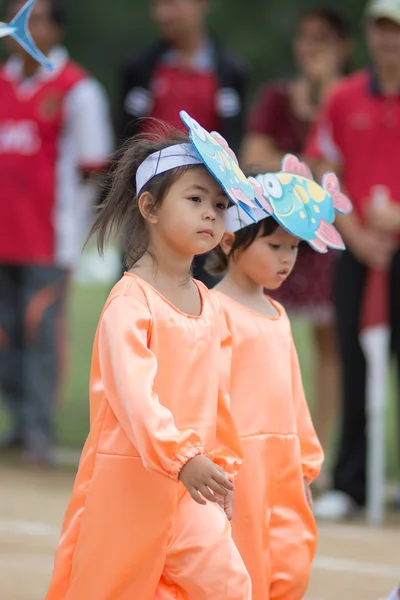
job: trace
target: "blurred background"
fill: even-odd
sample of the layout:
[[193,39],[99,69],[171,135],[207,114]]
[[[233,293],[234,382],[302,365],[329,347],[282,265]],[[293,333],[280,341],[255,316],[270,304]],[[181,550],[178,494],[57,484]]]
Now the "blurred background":
[[[88,389],[92,343],[100,312],[111,287],[119,276],[122,268],[120,247],[111,246],[102,260],[92,243],[80,254],[84,235],[76,243],[77,260],[68,267],[68,289],[63,292],[66,320],[61,386],[54,407],[54,456],[35,454],[37,460],[20,461],[18,444],[0,454],[0,599],[38,600],[44,597],[51,570],[53,553],[80,452],[89,428]],[[307,81],[307,59],[301,60],[301,47],[292,48],[302,38],[324,36],[315,24],[308,30],[301,16],[311,9],[332,9],[341,17],[318,17],[337,45],[337,60],[332,60],[332,49],[328,49],[328,59],[322,65],[323,74],[331,70],[332,85],[339,77],[371,63],[365,41],[364,14],[365,0],[337,0],[333,3],[303,0],[268,1],[264,0],[210,0],[206,18],[206,31],[237,56],[240,69],[246,72],[246,82],[241,109],[242,123],[234,135],[243,165],[253,172],[258,163],[267,169],[276,157],[276,146],[262,161],[257,152],[258,135],[264,131],[259,112],[264,110],[268,121],[268,98],[263,105],[263,85],[278,81]],[[390,372],[387,410],[385,414],[385,445],[387,454],[385,492],[390,510],[379,532],[365,527],[364,512],[358,512],[354,521],[339,525],[321,522],[321,544],[310,589],[309,600],[333,600],[340,593],[345,600],[377,600],[387,594],[400,581],[399,520],[396,503],[399,475],[398,429],[396,372]],[[104,122],[93,122],[93,144],[103,148],[103,156],[91,157],[97,162],[106,158],[125,135],[122,124],[130,120],[126,113],[127,65],[160,37],[160,31],[149,14],[150,1],[130,0],[73,2],[68,0],[64,44],[71,56],[101,84],[108,108],[98,118]],[[290,310],[308,400],[327,455],[327,467],[314,491],[317,495],[330,489],[332,468],[338,443],[340,412],[340,394],[336,380],[331,379],[332,340],[335,336],[335,326],[331,311],[332,298],[324,297],[310,306]],[[311,100],[296,92],[297,120],[311,126],[324,97],[319,87]],[[85,173],[75,189],[91,188],[87,197],[87,227],[90,222],[90,206],[101,201],[102,196],[96,175]],[[10,412],[0,407],[0,431],[7,432],[14,427]],[[24,3],[0,1],[0,19],[6,22],[10,5]],[[279,150],[303,154],[303,148],[289,140],[287,149],[284,142]],[[0,44],[0,58],[5,60],[9,54],[4,44]],[[0,121],[4,118],[0,90]],[[336,385],[335,397],[324,405]],[[321,319],[311,318],[320,307]],[[308,105],[312,105],[312,115],[305,116]],[[97,142],[98,127],[105,129]],[[269,142],[274,137],[265,125]],[[323,40],[314,39],[311,43],[323,45]],[[0,277],[0,296],[5,288]],[[306,256],[304,269],[318,267],[308,265]],[[331,294],[331,275],[327,295]],[[97,153],[89,147],[88,155]],[[0,205],[7,201],[4,193]],[[0,263],[7,263],[0,254]]]
[[[157,30],[149,16],[149,2],[145,0],[119,0],[112,8],[108,3],[86,0],[85,3],[68,2],[68,25],[65,44],[73,58],[81,64],[104,85],[110,100],[112,123],[118,128],[122,89],[122,74],[125,63],[157,39]],[[297,73],[293,63],[292,42],[297,21],[303,10],[316,7],[325,7],[327,3],[304,0],[287,0],[283,3],[254,0],[245,8],[240,0],[211,0],[207,21],[211,32],[217,35],[220,41],[245,60],[248,71],[248,87],[246,97],[246,108],[249,112],[261,85],[270,80],[289,78]],[[112,251],[105,264],[97,262],[90,251],[89,259],[82,260],[76,273],[69,306],[70,318],[71,360],[59,420],[60,441],[65,444],[79,447],[85,438],[88,426],[87,388],[92,340],[99,313],[119,265]],[[353,51],[350,60],[352,70],[368,64],[363,29],[364,0],[335,0],[334,6],[349,20],[353,42]],[[305,387],[312,407],[313,392],[310,380],[312,355],[309,351],[309,332],[306,324],[295,322],[294,327],[303,368]],[[394,452],[389,452],[389,473],[394,474],[396,458]],[[92,282],[92,278],[107,280],[97,285]],[[4,43],[0,48],[0,57],[5,59]],[[4,10],[6,3],[2,1],[0,8]]]
[[[355,42],[352,63],[355,68],[365,64],[367,56],[364,40],[362,20],[365,4],[364,0],[338,0],[333,3],[303,0],[287,0],[283,3],[252,0],[251,5],[244,7],[240,0],[211,0],[207,22],[211,31],[225,44],[239,56],[243,57],[250,68],[249,102],[261,83],[268,79],[282,78],[294,74],[291,43],[299,14],[305,9],[329,5],[339,9],[350,21]],[[123,61],[146,47],[157,38],[157,29],[149,18],[149,3],[145,0],[120,0],[112,7],[106,2],[87,1],[83,4],[68,2],[68,26],[66,44],[74,58],[83,65],[105,85],[112,103],[114,115],[118,109],[118,99],[121,92],[120,70]],[[0,6],[6,6],[4,1]]]

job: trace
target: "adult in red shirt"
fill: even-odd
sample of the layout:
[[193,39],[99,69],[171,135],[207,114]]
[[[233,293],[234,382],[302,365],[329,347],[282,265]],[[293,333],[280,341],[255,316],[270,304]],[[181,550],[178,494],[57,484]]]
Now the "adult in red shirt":
[[[261,88],[250,116],[242,152],[243,162],[249,172],[280,171],[283,156],[287,153],[302,154],[310,128],[315,119],[322,101],[331,86],[343,76],[349,59],[350,47],[349,27],[345,17],[334,7],[321,6],[301,12],[296,28],[293,47],[297,73],[293,78],[269,82]],[[334,323],[334,312],[332,294],[332,276],[336,253],[322,255],[313,251],[308,245],[300,245],[296,268],[285,285],[272,296],[284,304],[290,315],[306,319],[311,325],[315,359],[314,364],[315,426],[323,448],[328,449],[339,398],[338,356]]]
[[[23,447],[25,457],[30,461],[45,463],[53,461],[53,434],[54,399],[57,389],[63,336],[62,317],[68,276],[80,254],[84,233],[83,225],[88,212],[92,185],[88,178],[89,173],[107,167],[112,142],[107,103],[103,89],[81,67],[69,59],[66,49],[59,45],[64,34],[65,12],[62,0],[38,0],[32,10],[29,27],[38,48],[48,57],[53,67],[51,73],[43,68],[17,44],[9,40],[10,57],[0,68],[0,392],[12,418],[12,430],[0,438],[0,451],[14,446]],[[23,4],[23,0],[9,0],[5,21],[11,21]]]
[[[122,78],[122,102],[120,120],[120,141],[139,132],[151,130],[154,124],[142,117],[161,119],[169,125],[184,129],[179,117],[179,110],[185,110],[204,127],[209,131],[217,130],[226,138],[232,150],[237,151],[242,137],[246,78],[244,66],[237,58],[208,35],[205,23],[209,2],[205,0],[150,0],[151,16],[159,32],[161,40],[128,62]],[[205,256],[199,256],[194,260],[194,276],[210,287],[217,281],[204,270]]]
[[400,373],[400,257],[398,237],[387,231],[387,220],[375,218],[371,206],[375,197],[384,193],[392,203],[400,203],[400,179],[398,174],[400,155],[400,0],[374,0],[367,6],[366,17],[367,39],[373,67],[356,73],[339,84],[329,97],[309,143],[307,153],[314,161],[314,169],[322,171],[331,168],[341,174],[342,184],[354,204],[353,214],[337,217],[337,225],[347,245],[347,250],[338,260],[334,290],[341,358],[343,397],[341,435],[334,475],[334,491],[329,492],[314,504],[317,517],[340,518],[352,515],[366,502],[366,422],[365,407],[366,363],[359,341],[360,315],[367,269],[390,269],[390,301],[393,342]]

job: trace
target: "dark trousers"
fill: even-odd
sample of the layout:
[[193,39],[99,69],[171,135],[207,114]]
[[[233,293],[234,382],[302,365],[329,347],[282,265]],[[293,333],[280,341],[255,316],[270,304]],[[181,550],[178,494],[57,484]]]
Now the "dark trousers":
[[[337,459],[334,471],[334,488],[350,495],[361,506],[365,504],[366,496],[366,455],[367,451],[366,428],[366,362],[359,341],[359,321],[366,271],[365,267],[358,262],[350,252],[346,251],[340,257],[337,264],[334,285],[334,298],[336,311],[342,379],[341,432]],[[390,282],[390,309],[392,333],[392,348],[396,357],[398,370],[400,373],[400,251],[395,256],[392,264]]]
[[62,324],[61,317],[66,284],[66,272],[56,267],[34,266],[13,266],[0,264],[0,389],[2,398],[11,416],[14,433],[29,447],[31,441],[34,446],[37,439],[53,440],[53,418],[54,400],[57,389],[60,366],[61,342],[60,338]]

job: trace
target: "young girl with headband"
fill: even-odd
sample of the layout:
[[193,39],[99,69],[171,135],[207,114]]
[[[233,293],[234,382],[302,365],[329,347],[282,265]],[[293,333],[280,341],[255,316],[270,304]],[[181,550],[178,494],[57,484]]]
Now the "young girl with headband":
[[344,248],[342,240],[333,226],[334,209],[347,212],[352,208],[347,198],[340,193],[336,176],[327,173],[322,188],[314,182],[307,167],[292,156],[286,156],[280,173],[260,176],[257,180],[250,178],[259,208],[255,211],[259,222],[253,223],[245,212],[235,206],[228,209],[226,232],[220,244],[210,257],[208,267],[212,274],[226,274],[214,291],[224,311],[232,337],[231,410],[240,435],[244,458],[243,465],[235,483],[235,515],[232,522],[234,539],[252,578],[253,600],[299,600],[303,598],[308,584],[311,563],[316,549],[316,526],[312,515],[310,485],[319,473],[323,459],[323,452],[314,430],[304,393],[299,365],[288,318],[282,306],[264,295],[263,289],[278,289],[289,276],[295,264],[300,240],[306,240],[316,250],[326,253],[327,247]]
[[55,568],[47,600],[149,600],[171,598],[202,600],[251,600],[251,581],[232,539],[228,520],[232,515],[232,483],[242,459],[238,435],[228,408],[230,353],[229,334],[224,329],[217,298],[189,276],[193,255],[205,253],[215,247],[223,237],[227,205],[235,203],[249,213],[255,192],[229,153],[219,143],[217,134],[209,134],[184,112],[180,114],[191,135],[178,134],[166,141],[152,142],[145,138],[131,140],[115,170],[109,195],[90,232],[98,235],[100,251],[110,233],[126,229],[128,271],[112,290],[101,315],[94,343],[90,385],[90,432],[84,448],[55,561]]

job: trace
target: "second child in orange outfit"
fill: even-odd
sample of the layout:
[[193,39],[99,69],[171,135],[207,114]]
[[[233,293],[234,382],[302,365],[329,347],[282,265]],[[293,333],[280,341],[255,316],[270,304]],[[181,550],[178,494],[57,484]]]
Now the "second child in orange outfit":
[[[317,532],[312,512],[311,482],[318,476],[323,460],[323,452],[314,429],[304,393],[300,369],[289,320],[283,307],[264,294],[264,289],[278,289],[294,269],[301,236],[295,228],[290,229],[290,223],[299,223],[303,233],[316,246],[323,246],[316,236],[321,231],[307,231],[303,201],[312,207],[312,192],[318,200],[332,204],[324,207],[327,215],[333,215],[333,198],[311,179],[308,168],[292,156],[283,162],[288,166],[281,174],[261,176],[259,180],[265,187],[257,187],[260,203],[269,208],[270,216],[258,210],[258,223],[252,223],[245,213],[236,207],[228,209],[226,232],[220,244],[210,255],[208,267],[212,274],[226,274],[213,292],[222,306],[232,338],[231,411],[239,431],[244,458],[243,465],[235,482],[235,513],[232,523],[234,540],[252,577],[253,600],[302,600],[308,585],[311,564],[316,550]],[[341,240],[331,223],[324,225],[326,244],[342,245]],[[346,199],[336,190],[335,201],[347,210]],[[333,180],[336,187],[337,181],[332,173]],[[286,210],[285,203],[292,208]]]

